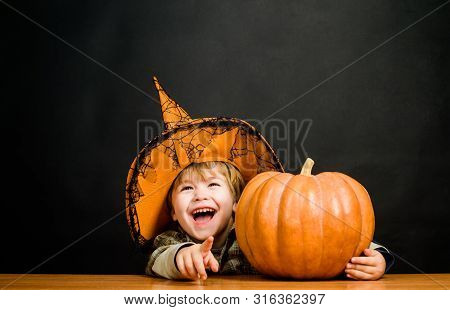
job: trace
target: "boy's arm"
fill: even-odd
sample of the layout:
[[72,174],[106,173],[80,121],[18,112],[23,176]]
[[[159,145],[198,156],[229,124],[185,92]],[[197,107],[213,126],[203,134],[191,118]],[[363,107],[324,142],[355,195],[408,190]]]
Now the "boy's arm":
[[153,247],[155,250],[151,254],[145,271],[147,275],[164,277],[170,279],[177,279],[181,277],[181,274],[176,267],[175,258],[179,250],[187,246],[195,244],[191,242],[183,242],[186,241],[183,235],[175,231],[167,231],[157,236],[154,241]]
[[381,253],[383,256],[386,262],[386,266],[385,273],[392,267],[395,261],[395,259],[392,253],[389,252],[388,249],[381,245],[373,242],[370,243],[369,249],[375,250]]
[[[177,254],[182,248],[193,245],[194,243],[187,242],[174,245],[161,247],[155,251],[152,255],[157,251],[160,252],[155,254],[155,259],[152,267],[151,268],[152,273],[159,276],[169,279],[177,279],[184,278],[181,274],[176,265],[175,259]],[[149,268],[150,263],[149,261],[148,268]]]

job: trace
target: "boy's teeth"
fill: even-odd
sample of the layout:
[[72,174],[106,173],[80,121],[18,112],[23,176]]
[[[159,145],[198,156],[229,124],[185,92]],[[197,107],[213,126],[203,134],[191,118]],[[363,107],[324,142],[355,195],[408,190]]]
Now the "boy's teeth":
[[205,212],[209,211],[214,212],[214,210],[209,208],[204,208],[196,210],[192,213],[195,214],[201,212]]

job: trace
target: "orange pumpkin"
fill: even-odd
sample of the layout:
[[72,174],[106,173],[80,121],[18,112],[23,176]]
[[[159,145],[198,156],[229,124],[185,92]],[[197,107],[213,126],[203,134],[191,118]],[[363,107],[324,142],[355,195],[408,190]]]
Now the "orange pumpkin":
[[238,204],[236,212],[236,231],[238,243],[250,263],[261,273],[276,277],[286,277],[300,279],[323,279],[335,277],[343,271],[347,262],[354,256],[359,256],[372,240],[375,226],[374,213],[369,195],[363,186],[353,179],[341,173],[333,172],[326,172],[313,176],[311,172],[314,162],[308,157],[299,175],[277,172],[265,172],[257,175],[246,185]]

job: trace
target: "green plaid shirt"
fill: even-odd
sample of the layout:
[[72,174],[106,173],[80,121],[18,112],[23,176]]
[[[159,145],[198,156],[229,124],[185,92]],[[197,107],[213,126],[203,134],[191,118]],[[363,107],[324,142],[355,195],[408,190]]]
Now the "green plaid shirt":
[[[218,249],[210,249],[219,264],[219,270],[218,274],[259,274],[250,264],[240,249],[237,242],[234,223],[223,247]],[[159,235],[155,239],[153,243],[153,250],[150,256],[146,269],[146,274],[153,276],[159,276],[152,271],[152,268],[157,258],[172,245],[188,242],[197,243],[177,224],[173,224],[170,229]]]

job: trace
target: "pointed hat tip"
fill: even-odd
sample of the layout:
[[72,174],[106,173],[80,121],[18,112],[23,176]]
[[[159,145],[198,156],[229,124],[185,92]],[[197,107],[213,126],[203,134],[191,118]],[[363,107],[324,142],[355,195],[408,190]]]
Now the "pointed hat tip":
[[159,84],[159,82],[156,76],[152,76],[153,82],[156,84],[154,85]]
[[156,76],[153,76],[152,78],[155,86],[158,92],[164,92],[164,91],[158,80]]
[[187,112],[182,108],[172,99],[168,95],[159,83],[159,82],[156,76],[152,76],[155,86],[159,94],[165,128],[169,130],[180,123],[185,122],[191,120],[191,118]]

